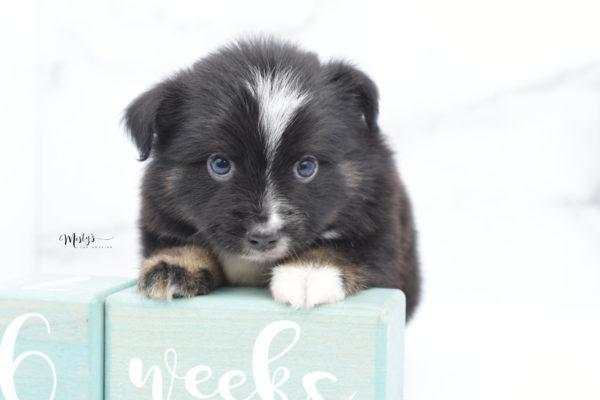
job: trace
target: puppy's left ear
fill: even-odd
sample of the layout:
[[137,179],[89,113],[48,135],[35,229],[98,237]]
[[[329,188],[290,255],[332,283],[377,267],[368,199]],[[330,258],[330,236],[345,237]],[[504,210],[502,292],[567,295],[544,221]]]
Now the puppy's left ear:
[[148,90],[140,95],[126,108],[123,120],[132,139],[139,151],[139,160],[144,161],[149,157],[153,144],[159,139],[166,139],[175,129],[175,124],[177,120],[175,113],[177,109],[178,102],[177,79],[167,79]]
[[375,133],[379,131],[377,122],[378,112],[378,91],[376,85],[366,74],[355,67],[343,61],[332,61],[324,66],[326,84],[334,85],[335,89],[337,93],[356,105],[361,110],[368,128],[370,131]]

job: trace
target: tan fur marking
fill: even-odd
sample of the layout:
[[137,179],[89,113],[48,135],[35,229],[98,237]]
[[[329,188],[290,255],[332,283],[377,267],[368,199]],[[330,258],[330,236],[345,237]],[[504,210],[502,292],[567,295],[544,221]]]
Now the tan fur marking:
[[[211,253],[206,249],[195,246],[186,246],[167,248],[147,258],[143,261],[138,282],[138,288],[147,297],[159,299],[170,300],[175,296],[186,297],[192,297],[200,294],[204,294],[208,291],[223,284],[224,280],[224,275],[217,261]],[[211,271],[207,278],[203,286],[204,271]],[[159,267],[162,262],[166,264]]]
[[178,184],[182,177],[182,172],[180,168],[176,167],[172,167],[166,171],[163,177],[164,181],[164,188],[168,194],[173,194]]
[[296,265],[309,264],[313,266],[327,266],[337,268],[341,271],[344,281],[346,293],[350,295],[357,293],[366,288],[365,280],[357,268],[353,266],[338,253],[334,249],[324,248],[317,248],[306,251],[295,258],[286,261],[283,265]]
[[188,246],[174,247],[165,249],[145,259],[142,264],[141,273],[143,274],[159,263],[162,262],[173,265],[177,265],[184,268],[193,274],[201,269],[208,269],[213,275],[217,287],[222,283],[222,271],[213,255],[206,249],[195,246],[189,245]]
[[327,222],[325,226],[329,226],[334,224],[338,218],[339,216],[339,208],[336,208],[330,215],[326,220]]
[[342,161],[339,165],[340,170],[345,180],[347,186],[352,189],[355,190],[359,188],[362,182],[363,178],[356,165],[350,161]]

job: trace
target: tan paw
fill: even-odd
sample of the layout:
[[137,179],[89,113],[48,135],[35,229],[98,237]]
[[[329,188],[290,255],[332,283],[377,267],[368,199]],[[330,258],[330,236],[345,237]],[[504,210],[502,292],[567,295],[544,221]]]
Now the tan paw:
[[155,265],[144,270],[138,280],[138,287],[141,293],[149,298],[166,300],[170,300],[174,298],[188,298],[211,292],[215,288],[214,279],[211,272],[207,269],[200,269],[193,273],[181,266],[169,264],[161,260]]

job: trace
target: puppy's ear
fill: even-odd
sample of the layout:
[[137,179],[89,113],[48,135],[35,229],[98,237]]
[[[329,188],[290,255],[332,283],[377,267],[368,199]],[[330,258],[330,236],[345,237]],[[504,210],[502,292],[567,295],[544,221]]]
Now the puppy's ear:
[[334,85],[337,92],[350,101],[356,104],[362,112],[367,126],[371,132],[378,132],[379,129],[377,124],[378,110],[378,91],[376,86],[372,80],[364,73],[355,67],[343,61],[332,61],[325,65],[324,67],[327,84]]
[[156,85],[152,88],[137,97],[125,110],[124,119],[125,124],[131,138],[137,147],[139,152],[139,160],[144,161],[149,157],[152,147],[155,141],[159,136],[163,138],[173,129],[176,118],[177,105],[180,103],[179,96],[177,89],[177,81],[173,79],[169,79]]

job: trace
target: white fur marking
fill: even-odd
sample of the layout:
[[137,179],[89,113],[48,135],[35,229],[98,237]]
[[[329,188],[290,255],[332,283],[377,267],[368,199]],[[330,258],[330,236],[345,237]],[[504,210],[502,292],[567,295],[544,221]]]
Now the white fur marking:
[[326,231],[321,234],[321,238],[329,240],[337,239],[341,238],[341,234],[337,231],[332,229]]
[[173,284],[169,283],[166,288],[162,286],[159,282],[155,282],[149,286],[146,290],[150,298],[155,299],[161,299],[165,300],[170,301],[172,300],[177,288]]
[[255,261],[243,258],[234,254],[223,252],[219,252],[218,257],[228,281],[234,285],[240,285],[263,286],[267,284],[269,268],[272,266],[272,263],[265,261]]
[[269,213],[269,218],[267,222],[267,225],[268,229],[272,229],[276,230],[280,229],[283,225],[283,221],[280,215],[275,211]]
[[284,225],[284,220],[280,213],[281,202],[273,185],[271,174],[271,169],[275,155],[285,129],[293,118],[298,108],[302,106],[309,98],[308,93],[301,88],[298,76],[292,70],[287,69],[279,71],[263,71],[255,70],[252,82],[247,82],[247,86],[257,101],[259,108],[259,117],[260,131],[266,144],[267,168],[266,172],[267,184],[263,200],[263,209],[267,212],[268,220],[260,229],[271,230],[280,230]]
[[277,302],[289,304],[295,309],[302,308],[310,308],[320,304],[331,304],[336,303],[342,300],[346,297],[340,270],[332,266],[317,266],[310,264],[304,265],[284,265],[273,268],[270,289],[273,297]]
[[259,120],[266,143],[267,156],[269,160],[272,160],[280,141],[282,135],[285,129],[293,117],[297,109],[306,102],[308,98],[308,94],[301,90],[297,76],[289,70],[267,73],[256,70],[253,83],[248,83],[248,86],[259,104]]
[[269,182],[263,198],[263,209],[267,212],[268,216],[268,221],[262,226],[258,229],[273,230],[278,230],[282,228],[284,224],[284,221],[279,213],[281,202],[277,197],[276,191],[273,187],[273,184]]
[[178,294],[178,290],[180,288],[176,285],[170,282],[166,289],[165,298],[170,301],[170,299],[171,301],[176,293]]

